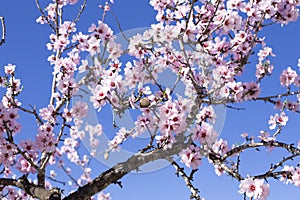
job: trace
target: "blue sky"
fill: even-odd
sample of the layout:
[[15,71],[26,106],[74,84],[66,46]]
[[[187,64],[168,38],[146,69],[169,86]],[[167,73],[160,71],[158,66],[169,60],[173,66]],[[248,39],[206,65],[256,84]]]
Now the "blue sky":
[[[0,68],[8,63],[17,64],[17,76],[22,78],[24,90],[20,98],[24,106],[35,105],[40,108],[48,104],[50,93],[51,77],[51,67],[46,58],[51,54],[46,48],[50,29],[46,26],[39,25],[34,20],[40,15],[33,0],[24,1],[16,0],[2,1],[0,5],[0,14],[6,18],[7,32],[6,43],[0,47]],[[105,191],[110,192],[114,200],[128,199],[132,200],[169,199],[178,200],[189,199],[189,192],[181,178],[176,177],[175,172],[171,165],[167,167],[150,173],[136,174],[130,174],[122,179],[123,190],[116,185],[109,186]],[[263,32],[267,37],[266,41],[274,50],[276,57],[272,60],[275,65],[274,77],[264,82],[263,91],[266,95],[272,91],[282,91],[277,77],[286,66],[296,67],[300,49],[300,23],[296,22],[282,28],[280,25],[269,27]],[[248,108],[244,111],[227,110],[226,118],[221,137],[228,139],[230,143],[241,142],[240,133],[247,132],[256,136],[260,130],[268,130],[267,122],[270,114],[274,114],[273,106],[262,102],[252,102],[239,106]],[[238,193],[238,182],[226,176],[217,177],[212,166],[208,165],[206,160],[195,175],[195,182],[201,192],[200,194],[208,200],[221,199],[239,200],[243,198]],[[115,0],[115,4],[112,9],[118,17],[123,29],[128,30],[135,28],[146,27],[155,22],[155,14],[147,0]],[[244,173],[258,172],[269,167],[269,163],[274,159],[274,154],[263,152],[249,152],[241,164],[246,167]],[[285,186],[279,182],[270,180],[271,186],[271,195],[269,199],[275,200],[288,199],[296,199],[300,194],[300,190],[294,186]],[[95,23],[102,16],[98,6],[99,0],[89,0],[87,9],[78,24],[78,28],[85,32],[91,23]],[[288,112],[291,119],[281,138],[286,141],[297,142],[300,135],[299,130],[299,116]],[[19,119],[23,122],[24,137],[31,137],[36,130],[33,117]],[[112,16],[108,15],[107,20],[116,34],[119,32]],[[249,64],[245,71],[253,77],[255,64]],[[101,171],[107,168],[99,162],[94,163]],[[283,152],[277,152],[280,157]]]

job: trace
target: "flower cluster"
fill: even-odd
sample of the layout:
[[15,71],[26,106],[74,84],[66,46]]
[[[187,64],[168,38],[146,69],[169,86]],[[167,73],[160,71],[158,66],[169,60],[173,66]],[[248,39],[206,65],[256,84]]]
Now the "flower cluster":
[[282,174],[284,175],[279,179],[282,181],[287,184],[289,183],[293,184],[298,187],[300,187],[300,168],[298,167],[288,166],[284,166],[282,170],[284,172],[286,172],[286,174]]
[[200,148],[194,145],[191,145],[187,148],[182,150],[180,154],[181,162],[185,164],[186,166],[190,168],[191,166],[193,169],[197,169],[199,165],[201,165],[202,164],[201,159],[202,156],[201,155]]
[[294,84],[298,87],[300,86],[300,76],[298,76],[296,71],[291,69],[291,67],[286,68],[288,69],[283,70],[281,75],[280,76],[280,82],[282,86],[290,87],[293,83]]
[[143,115],[138,116],[137,119],[135,123],[136,127],[136,131],[133,137],[135,137],[139,135],[147,130],[151,131],[155,129],[156,126],[155,125],[157,121],[153,116],[149,108],[146,108],[142,114]]
[[207,145],[210,147],[216,140],[218,136],[218,133],[216,132],[211,124],[204,122],[202,122],[201,125],[196,124],[196,125],[191,131],[193,141],[198,142],[203,145]]
[[127,138],[130,135],[128,131],[123,127],[116,133],[116,135],[110,142],[109,140],[108,147],[109,145],[109,150],[113,151],[120,150],[120,146],[119,145],[123,143]]
[[[92,126],[84,123],[83,119],[89,114],[89,104],[79,101],[71,106],[71,100],[82,91],[90,94],[89,99],[95,109],[99,111],[105,106],[110,106],[115,114],[121,115],[127,110],[134,109],[139,113],[131,130],[127,130],[123,127],[119,128],[108,144],[104,157],[108,160],[108,152],[120,150],[120,145],[130,137],[135,138],[147,130],[151,137],[147,147],[155,151],[170,150],[176,142],[191,142],[179,154],[182,163],[195,171],[201,164],[202,157],[206,156],[214,166],[217,176],[227,172],[231,175],[238,172],[239,162],[229,161],[226,158],[242,152],[244,148],[255,146],[254,137],[249,138],[245,134],[246,143],[250,141],[251,145],[229,147],[227,141],[219,139],[213,125],[217,117],[212,105],[236,103],[252,100],[262,100],[274,104],[281,112],[270,117],[268,124],[271,130],[284,127],[289,119],[284,110],[298,111],[300,99],[299,92],[291,92],[292,86],[300,87],[300,76],[290,67],[283,70],[280,76],[280,84],[287,89],[287,94],[260,98],[262,79],[271,74],[274,67],[269,58],[275,56],[272,48],[268,47],[260,32],[266,24],[278,23],[284,25],[298,19],[300,2],[289,0],[252,1],[234,0],[222,1],[150,0],[150,4],[157,12],[156,19],[158,23],[142,33],[128,38],[128,46],[123,50],[109,25],[104,22],[105,16],[114,0],[107,1],[99,7],[103,10],[102,19],[90,25],[86,34],[77,30],[76,24],[85,7],[82,6],[77,18],[72,21],[64,20],[63,13],[65,6],[77,4],[79,0],[60,0],[51,2],[45,9],[40,9],[42,15],[36,21],[41,24],[48,24],[53,31],[46,46],[51,53],[48,60],[52,68],[53,82],[51,88],[50,103],[37,111],[23,108],[16,98],[22,90],[21,81],[15,77],[15,65],[9,64],[4,67],[5,76],[0,77],[0,86],[7,89],[0,104],[0,162],[4,165],[4,176],[13,176],[13,170],[27,174],[42,173],[38,169],[43,164],[57,164],[79,186],[92,182],[92,169],[89,165],[92,158],[96,157],[96,150],[100,143],[99,138],[105,128],[100,124]],[[252,199],[266,199],[269,194],[269,185],[262,179],[247,177],[240,181],[239,192]],[[23,140],[17,146],[15,134],[20,131],[21,127],[18,121],[20,110],[35,116],[38,128],[34,138]],[[300,186],[300,168],[284,166],[281,181]],[[243,75],[252,55],[257,57],[255,76],[257,80],[245,82]],[[166,87],[158,81],[160,73],[169,70],[178,77],[172,85]],[[80,146],[86,135],[93,150],[87,155],[79,153]],[[70,176],[71,169],[64,165],[72,163],[82,169],[82,174],[76,176],[77,180]],[[7,198],[25,198],[26,194],[6,187]],[[260,144],[276,141],[268,132],[261,131]],[[184,84],[184,98],[175,92],[180,81]],[[97,200],[111,200],[110,194],[101,193],[97,195]],[[286,100],[283,104],[281,98],[297,94],[297,101]],[[50,178],[55,180],[58,174],[55,170],[49,170]],[[131,59],[122,64],[124,53]],[[46,182],[44,187],[51,187],[51,183]],[[81,58],[86,54],[90,56],[86,59]],[[62,158],[67,158],[69,162],[64,162]],[[80,73],[82,79],[75,77]],[[235,152],[229,152],[236,147]]]
[[256,200],[261,199],[259,200],[264,200],[268,197],[270,192],[269,189],[269,184],[264,184],[264,180],[262,179],[254,179],[249,177],[243,180],[242,180],[239,186],[240,188],[239,193],[243,194],[244,193],[245,193],[247,197],[252,198]]
[[174,142],[176,141],[175,136],[176,135],[184,133],[184,132],[187,128],[186,117],[186,110],[184,110],[184,106],[177,101],[168,100],[168,101],[163,104],[159,109],[159,114],[160,118],[157,125],[161,134],[156,137],[158,145],[161,147],[171,147]]

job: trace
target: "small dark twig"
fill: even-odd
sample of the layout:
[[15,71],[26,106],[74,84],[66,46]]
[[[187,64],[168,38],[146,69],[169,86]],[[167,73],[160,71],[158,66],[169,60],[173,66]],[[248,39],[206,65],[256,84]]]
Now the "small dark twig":
[[36,5],[40,12],[42,16],[46,21],[49,26],[50,26],[53,31],[55,31],[55,27],[53,25],[50,21],[48,17],[46,15],[39,3],[39,0],[36,0]]
[[84,11],[85,8],[87,4],[87,0],[84,0],[83,4],[82,4],[79,12],[78,13],[78,14],[73,22],[74,23],[76,24],[79,20],[81,16]]
[[129,40],[125,33],[124,32],[119,21],[117,17],[111,9],[111,13],[114,18],[115,18],[118,28],[120,31],[124,39],[128,42],[129,42]]
[[190,190],[191,194],[190,199],[201,200],[201,198],[199,194],[199,189],[195,187],[192,183],[192,179],[193,175],[197,170],[194,170],[192,171],[190,176],[189,176],[184,172],[184,168],[182,168],[170,157],[168,157],[167,160],[173,165],[176,170],[176,174],[181,176],[184,180],[186,184],[186,185]]
[[123,188],[122,182],[121,181],[117,181],[113,183],[116,184],[121,188]]
[[247,110],[244,108],[236,107],[228,105],[226,105],[227,108],[234,109],[239,111],[240,110]]

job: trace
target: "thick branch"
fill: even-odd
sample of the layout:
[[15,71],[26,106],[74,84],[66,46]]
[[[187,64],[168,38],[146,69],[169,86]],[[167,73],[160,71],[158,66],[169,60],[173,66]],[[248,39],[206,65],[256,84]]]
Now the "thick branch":
[[7,186],[13,186],[17,187],[21,189],[29,195],[33,197],[33,198],[37,198],[40,200],[50,200],[48,199],[55,200],[60,200],[61,198],[61,192],[57,189],[47,190],[34,184],[29,182],[26,177],[27,176],[23,176],[18,179],[0,178],[0,185]]
[[159,149],[154,150],[148,153],[138,153],[134,155],[126,161],[116,165],[112,168],[104,172],[97,177],[91,182],[81,187],[76,191],[63,199],[64,200],[78,200],[76,199],[87,200],[93,195],[101,191],[111,184],[116,182],[124,176],[134,170],[136,170],[143,165],[150,162],[160,159],[165,159],[172,155],[177,154],[183,149],[187,147],[190,143],[175,143],[172,148],[167,150]]

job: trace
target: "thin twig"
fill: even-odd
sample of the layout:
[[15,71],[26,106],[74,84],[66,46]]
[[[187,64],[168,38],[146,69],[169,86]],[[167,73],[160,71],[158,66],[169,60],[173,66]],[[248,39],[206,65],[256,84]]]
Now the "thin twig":
[[0,42],[0,46],[5,43],[6,34],[6,30],[5,21],[3,16],[0,16],[1,23],[2,27],[2,37]]
[[87,2],[87,0],[84,0],[84,1],[79,12],[78,13],[78,14],[73,22],[74,23],[76,24],[79,20],[86,6]]
[[180,164],[177,164],[171,157],[167,157],[169,158],[166,158],[174,167],[176,169],[176,173],[181,176],[184,180],[187,186],[190,190],[191,192],[191,196],[190,198],[192,199],[201,200],[201,198],[199,194],[199,189],[198,189],[195,187],[194,186],[191,181],[192,181],[190,177],[183,171],[185,170],[178,165]]
[[128,42],[130,41],[126,35],[125,34],[117,17],[111,9],[111,13],[112,15],[115,19],[118,27],[124,39]]
[[40,5],[38,0],[36,0],[36,5],[42,15],[42,16],[46,21],[49,26],[50,26],[53,31],[55,31],[55,27],[53,25],[49,20],[49,19],[45,14],[41,6]]

